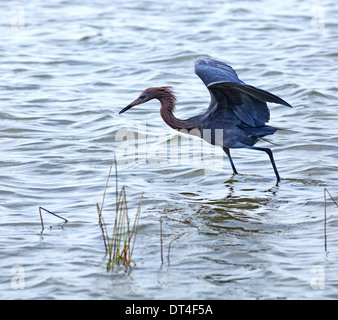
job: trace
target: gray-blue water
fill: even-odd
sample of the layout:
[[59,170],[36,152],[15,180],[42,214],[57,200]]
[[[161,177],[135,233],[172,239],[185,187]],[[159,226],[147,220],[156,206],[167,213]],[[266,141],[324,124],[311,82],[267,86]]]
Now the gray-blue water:
[[[36,0],[14,3],[1,1],[0,90],[0,223],[0,299],[308,299],[338,299],[338,209],[327,195],[327,252],[324,251],[324,187],[337,201],[337,153],[338,8],[336,1],[185,1],[46,1]],[[251,150],[233,150],[233,159],[240,174],[234,177],[228,161],[222,150],[172,131],[160,118],[158,101],[153,101],[118,116],[118,112],[149,86],[173,85],[178,98],[176,117],[185,118],[204,112],[210,100],[207,90],[193,70],[194,61],[201,55],[212,56],[232,65],[244,82],[275,93],[293,105],[293,109],[271,104],[271,125],[288,129],[276,133],[271,139],[275,146],[263,141],[256,145],[272,148],[282,180],[278,187],[267,154]],[[115,154],[117,158],[120,186],[126,186],[129,213],[133,222],[140,195],[144,191],[140,223],[133,256],[136,265],[128,276],[121,268],[113,272],[106,272],[103,240],[98,223],[96,203],[101,201],[106,179]],[[112,222],[115,186],[113,177],[106,198],[105,220]],[[39,205],[68,219],[68,224],[44,212],[45,231],[40,235]],[[160,217],[163,221],[163,263],[161,262]]]

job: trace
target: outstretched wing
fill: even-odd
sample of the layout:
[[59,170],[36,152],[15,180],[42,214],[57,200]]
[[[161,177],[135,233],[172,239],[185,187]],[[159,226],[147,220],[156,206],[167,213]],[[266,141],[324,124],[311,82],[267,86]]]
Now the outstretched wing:
[[272,102],[291,107],[289,104],[282,99],[266,91],[246,84],[239,79],[235,71],[228,65],[220,61],[205,57],[200,57],[195,64],[195,72],[201,79],[210,91],[212,100],[209,109],[216,101],[217,107],[224,107],[231,108],[235,114],[241,121],[250,126],[255,127],[261,126],[270,120],[270,113],[268,108],[266,102]]

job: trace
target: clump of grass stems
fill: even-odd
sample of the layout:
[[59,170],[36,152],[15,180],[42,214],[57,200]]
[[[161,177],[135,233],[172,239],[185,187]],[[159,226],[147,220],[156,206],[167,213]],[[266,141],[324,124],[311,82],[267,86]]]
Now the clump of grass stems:
[[112,169],[112,165],[110,168],[106,183],[104,190],[101,206],[97,203],[97,208],[99,219],[99,223],[102,233],[106,254],[108,256],[107,267],[107,271],[113,271],[115,266],[123,266],[129,272],[131,271],[132,263],[136,265],[132,258],[140,216],[142,199],[143,194],[142,192],[133,225],[131,227],[130,219],[128,215],[128,208],[125,187],[123,186],[119,192],[118,187],[118,180],[116,158],[115,161],[115,173],[116,181],[115,200],[116,204],[112,235],[109,237],[108,229],[103,216],[103,209]]

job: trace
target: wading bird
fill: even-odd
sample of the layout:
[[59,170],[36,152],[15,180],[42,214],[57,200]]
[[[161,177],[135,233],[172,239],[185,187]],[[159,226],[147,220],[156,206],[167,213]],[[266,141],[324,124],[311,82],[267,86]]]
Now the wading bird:
[[173,113],[175,109],[176,98],[171,88],[167,86],[161,87],[152,87],[143,91],[139,97],[119,112],[120,114],[135,106],[149,101],[153,99],[158,99],[161,104],[160,114],[163,119],[171,128],[195,135],[197,134],[203,139],[212,144],[221,146],[228,157],[234,174],[238,174],[230,154],[230,148],[247,148],[266,152],[268,154],[278,182],[281,180],[273,157],[272,151],[268,148],[255,147],[256,142],[265,136],[274,134],[279,128],[266,125],[270,118],[270,113],[268,108],[266,102],[272,102],[291,107],[286,101],[264,90],[246,84],[238,78],[237,74],[229,65],[211,58],[205,57],[199,57],[195,63],[195,72],[208,88],[211,96],[211,101],[209,106],[205,113],[183,120],[175,117]]

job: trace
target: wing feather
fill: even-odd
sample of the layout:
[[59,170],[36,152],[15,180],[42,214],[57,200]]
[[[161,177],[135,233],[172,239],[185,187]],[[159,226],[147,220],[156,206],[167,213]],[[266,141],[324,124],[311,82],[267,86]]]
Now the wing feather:
[[201,79],[210,91],[212,102],[215,100],[218,108],[231,108],[237,117],[244,123],[253,127],[258,127],[263,125],[270,120],[270,113],[268,108],[266,102],[271,102],[281,104],[290,107],[292,106],[282,99],[266,91],[246,84],[239,79],[235,71],[228,65],[220,61],[211,58],[201,57],[195,62],[195,72]]

